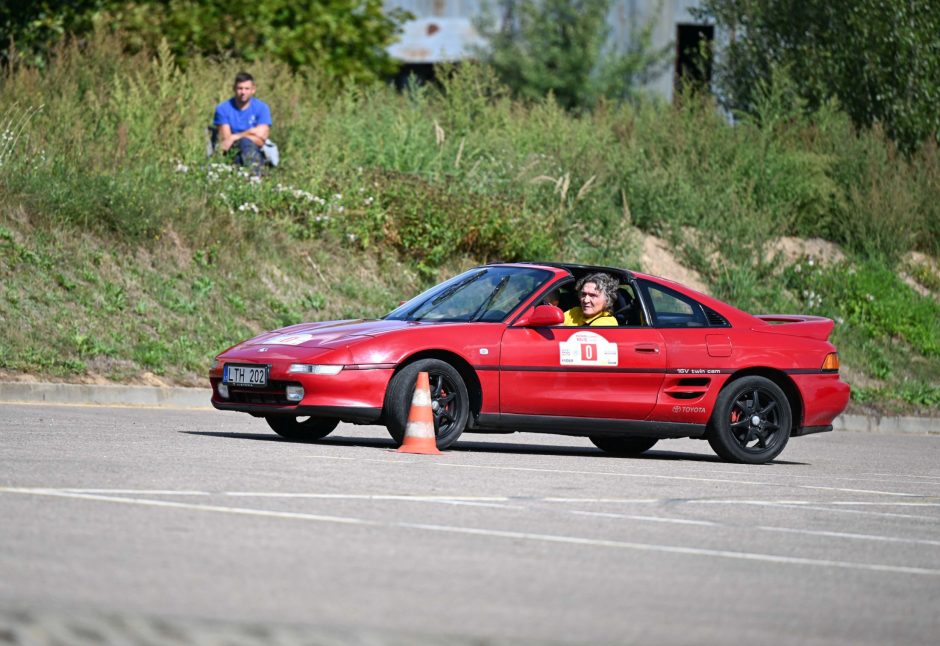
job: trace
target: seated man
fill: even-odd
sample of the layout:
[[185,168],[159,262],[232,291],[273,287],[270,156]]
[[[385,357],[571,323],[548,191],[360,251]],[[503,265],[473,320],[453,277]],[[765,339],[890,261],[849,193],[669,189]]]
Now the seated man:
[[249,167],[258,176],[265,160],[262,150],[268,137],[272,123],[270,110],[267,104],[253,97],[256,87],[252,76],[244,71],[235,76],[233,97],[217,106],[213,123],[218,129],[219,144],[223,152],[235,151],[234,162]]
[[576,285],[579,295],[580,306],[576,306],[566,311],[564,315],[564,326],[618,326],[617,320],[610,311],[616,299],[617,281],[610,275],[603,273],[593,273],[581,279]]

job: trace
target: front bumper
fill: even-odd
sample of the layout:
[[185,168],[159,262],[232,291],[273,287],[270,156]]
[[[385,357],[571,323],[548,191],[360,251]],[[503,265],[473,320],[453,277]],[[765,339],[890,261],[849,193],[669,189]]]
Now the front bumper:
[[[277,414],[289,414],[299,416],[333,417],[346,421],[361,423],[373,423],[381,418],[386,389],[393,373],[393,367],[369,368],[364,369],[356,366],[347,366],[337,375],[288,374],[285,366],[272,365],[267,386],[259,388],[228,385],[229,394],[228,398],[220,396],[218,387],[221,382],[221,371],[210,372],[212,391],[211,403],[216,409],[243,412],[258,416]],[[287,401],[286,386],[301,386],[304,390],[303,398],[298,402]]]

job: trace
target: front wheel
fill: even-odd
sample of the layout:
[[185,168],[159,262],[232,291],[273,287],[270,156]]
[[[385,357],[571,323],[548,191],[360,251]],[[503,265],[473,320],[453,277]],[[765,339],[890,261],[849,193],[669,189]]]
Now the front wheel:
[[386,393],[385,408],[385,420],[388,431],[396,444],[400,445],[404,438],[417,376],[419,372],[428,372],[437,449],[444,449],[453,444],[459,437],[466,426],[469,414],[469,398],[465,383],[457,370],[451,364],[435,359],[422,359],[407,365],[394,375],[390,382]]
[[617,455],[626,456],[638,456],[650,449],[657,443],[658,438],[642,437],[622,437],[600,436],[590,436],[590,441],[598,448],[606,452]]
[[783,450],[789,439],[791,428],[791,407],[783,390],[771,380],[758,376],[747,376],[732,382],[719,393],[709,425],[707,438],[714,451],[722,458],[729,461],[751,464],[761,464],[771,461]]
[[294,441],[315,441],[321,439],[334,430],[339,423],[339,419],[311,417],[301,417],[290,415],[271,415],[264,418],[272,430],[282,437]]

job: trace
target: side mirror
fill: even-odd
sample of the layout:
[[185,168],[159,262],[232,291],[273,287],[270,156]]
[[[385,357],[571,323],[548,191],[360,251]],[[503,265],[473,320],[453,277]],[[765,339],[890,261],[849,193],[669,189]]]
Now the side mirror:
[[564,321],[564,314],[560,308],[552,305],[539,305],[528,310],[515,324],[518,327],[543,327],[561,325]]

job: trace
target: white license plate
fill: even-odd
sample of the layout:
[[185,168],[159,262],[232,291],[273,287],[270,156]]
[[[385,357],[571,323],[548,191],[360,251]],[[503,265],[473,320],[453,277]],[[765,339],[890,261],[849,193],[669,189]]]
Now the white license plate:
[[227,384],[244,386],[261,387],[268,385],[268,366],[248,365],[225,364],[223,371],[223,383]]

